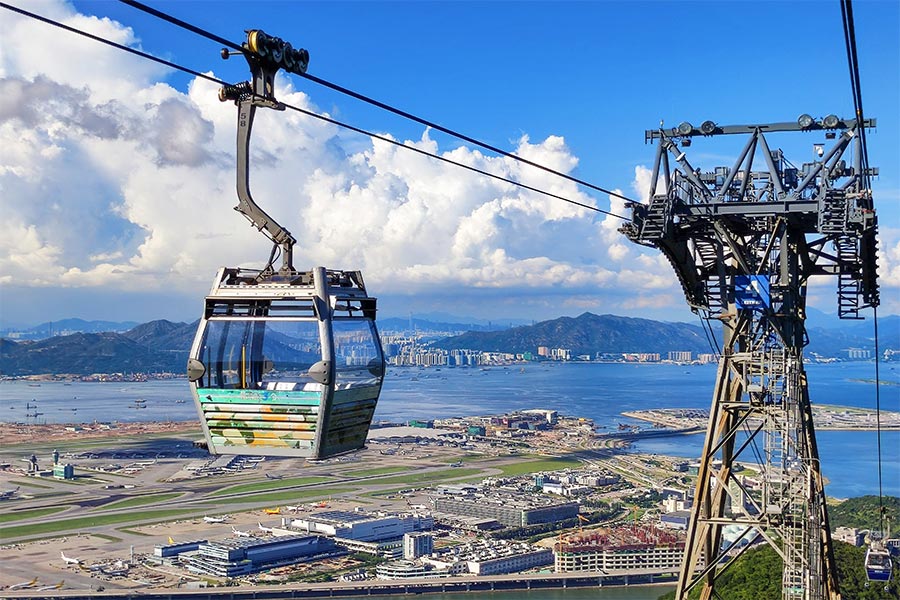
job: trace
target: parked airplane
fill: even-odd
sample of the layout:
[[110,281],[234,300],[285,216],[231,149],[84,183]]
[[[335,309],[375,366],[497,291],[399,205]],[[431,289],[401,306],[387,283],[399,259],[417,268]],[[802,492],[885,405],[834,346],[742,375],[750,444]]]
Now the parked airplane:
[[264,526],[260,523],[258,523],[258,527],[262,532],[267,533],[273,533],[273,528],[269,528]]
[[300,506],[285,506],[284,508],[289,511],[292,512],[298,512],[302,511],[302,507]]
[[38,581],[37,576],[29,582],[23,582],[9,586],[8,590],[14,590],[19,589],[30,588],[36,585]]
[[227,516],[217,517],[203,516],[203,520],[208,523],[225,523],[227,519]]
[[65,556],[64,552],[61,551],[60,553],[62,560],[64,560],[65,564],[80,565],[81,563],[81,559],[75,558],[70,558]]
[[64,580],[56,584],[33,589],[36,591],[44,591],[60,589],[64,586]]
[[18,485],[16,488],[5,490],[0,491],[0,500],[5,500],[10,498],[20,490]]
[[265,473],[266,478],[269,479],[277,480],[282,479],[283,475],[274,475],[269,473]]
[[175,540],[170,536],[168,538],[168,544],[172,545],[176,544]]
[[270,515],[277,515],[281,514],[281,508],[279,507],[277,508],[271,509],[267,508],[263,510],[264,513]]
[[251,537],[251,535],[249,532],[238,530],[233,526],[232,525],[232,530],[235,535],[239,537]]

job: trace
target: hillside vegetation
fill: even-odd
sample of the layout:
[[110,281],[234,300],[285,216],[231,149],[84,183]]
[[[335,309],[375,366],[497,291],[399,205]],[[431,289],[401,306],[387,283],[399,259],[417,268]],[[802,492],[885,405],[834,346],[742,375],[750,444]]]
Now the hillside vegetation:
[[[832,530],[838,527],[852,527],[862,529],[879,529],[880,525],[878,496],[868,495],[848,499],[834,506],[829,506],[828,511],[829,519]],[[894,535],[900,531],[896,528],[900,527],[900,497],[890,496],[884,496],[882,501],[885,511],[885,517],[890,519]]]
[[[770,545],[766,544],[750,550],[719,578],[716,587],[716,592],[721,600],[781,600],[782,561]],[[900,595],[897,574],[900,569],[900,562],[894,559],[894,577],[885,592],[883,583],[873,582],[867,589],[864,565],[866,548],[853,546],[842,542],[835,542],[835,552],[840,590],[843,600],[896,600]],[[676,595],[673,591],[659,597],[659,600],[673,600]],[[699,585],[690,595],[691,599],[700,597]]]
[[[749,550],[728,570],[719,579],[715,588],[722,600],[781,600],[782,561],[768,543]],[[867,589],[864,565],[866,548],[835,541],[835,554],[840,590],[844,600],[884,600],[900,598],[900,586],[897,581],[900,574],[900,561],[895,559],[894,576],[886,592],[883,584],[873,583]],[[853,527],[861,529],[879,528],[879,497],[872,495],[848,499],[828,509],[831,527]],[[888,516],[894,516],[892,523],[896,523],[896,516],[900,510],[900,498],[886,495],[882,500]],[[660,600],[674,599],[674,591],[660,597]],[[699,588],[691,594],[691,598],[699,598]]]

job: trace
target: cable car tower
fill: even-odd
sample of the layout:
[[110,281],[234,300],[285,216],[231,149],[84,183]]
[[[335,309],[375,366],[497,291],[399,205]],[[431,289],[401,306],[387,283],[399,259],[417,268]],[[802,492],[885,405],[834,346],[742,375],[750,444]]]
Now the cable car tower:
[[[746,550],[723,543],[723,527],[738,524],[747,537],[766,540],[783,559],[782,596],[783,600],[831,600],[840,597],[803,355],[808,340],[805,328],[807,286],[812,276],[836,276],[839,318],[859,320],[861,309],[879,305],[876,271],[876,217],[868,180],[878,172],[867,167],[863,128],[875,127],[875,119],[845,120],[830,114],[820,121],[804,114],[795,122],[722,127],[708,120],[697,128],[686,122],[675,128],[648,130],[644,139],[658,143],[648,204],[631,203],[632,219],[621,230],[632,242],[659,249],[672,264],[690,308],[701,317],[723,323],[723,343],[676,597],[683,600],[699,585],[702,599],[714,597],[717,578]],[[721,135],[745,135],[749,139],[733,165],[703,172],[690,164],[683,148]],[[816,159],[797,168],[780,151],[769,149],[768,136],[791,132],[825,137],[815,145]],[[740,459],[759,463],[762,472],[754,483],[734,471]]]

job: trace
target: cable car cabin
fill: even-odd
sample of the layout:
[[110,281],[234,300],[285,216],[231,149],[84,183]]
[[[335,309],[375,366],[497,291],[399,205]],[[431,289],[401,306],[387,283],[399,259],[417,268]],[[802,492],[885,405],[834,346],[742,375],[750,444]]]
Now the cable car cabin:
[[892,560],[890,554],[887,550],[876,548],[870,546],[866,553],[865,560],[866,576],[869,581],[887,582],[891,579],[892,567]]
[[242,454],[301,457],[319,459],[363,448],[383,381],[384,357],[375,325],[376,299],[367,297],[360,272],[331,271],[319,266],[310,272],[295,273],[288,282],[275,277],[260,279],[260,271],[221,268],[205,302],[205,311],[194,340],[188,365],[188,373],[209,450],[212,454]]

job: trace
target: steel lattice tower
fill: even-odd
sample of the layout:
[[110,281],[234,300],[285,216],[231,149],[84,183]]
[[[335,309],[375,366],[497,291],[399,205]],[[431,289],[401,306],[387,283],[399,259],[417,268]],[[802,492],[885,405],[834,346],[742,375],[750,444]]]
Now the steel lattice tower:
[[[786,600],[830,600],[839,597],[828,516],[803,357],[807,284],[813,275],[833,275],[838,279],[838,309],[840,318],[858,319],[861,309],[879,305],[876,271],[876,221],[869,182],[861,145],[860,126],[873,127],[876,121],[841,120],[832,114],[819,121],[803,114],[797,122],[724,127],[707,120],[697,129],[687,122],[675,128],[646,131],[646,141],[658,141],[648,204],[632,203],[632,220],[621,229],[633,242],[660,249],[672,264],[691,309],[703,317],[722,321],[724,340],[698,476],[676,599],[683,600],[698,585],[703,599],[712,598],[717,579],[748,546],[723,545],[723,527],[738,524],[749,538],[766,540],[783,559],[782,597]],[[683,148],[707,138],[738,133],[750,137],[733,166],[702,172],[689,164]],[[833,141],[831,149],[816,143],[817,159],[798,168],[788,161],[781,150],[769,150],[767,134],[806,131]],[[740,476],[735,469],[738,459],[757,462],[763,469],[756,480]],[[670,155],[677,165],[670,170]],[[754,161],[763,163],[754,171]]]

